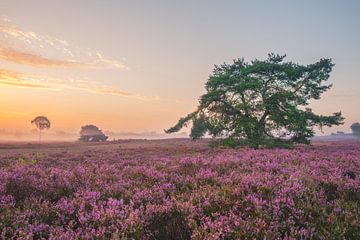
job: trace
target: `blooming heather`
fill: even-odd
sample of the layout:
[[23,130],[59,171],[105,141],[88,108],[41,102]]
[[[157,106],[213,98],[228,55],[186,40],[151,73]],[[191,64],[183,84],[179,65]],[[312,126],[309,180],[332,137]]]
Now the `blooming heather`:
[[84,148],[81,152],[62,147],[45,152],[33,152],[9,151],[0,153],[0,235],[2,239],[184,239],[360,239],[360,146],[358,142],[339,142],[300,147],[290,150],[280,149],[262,150],[240,149],[212,149],[199,144],[181,144],[173,146],[164,144],[122,148],[118,144]]

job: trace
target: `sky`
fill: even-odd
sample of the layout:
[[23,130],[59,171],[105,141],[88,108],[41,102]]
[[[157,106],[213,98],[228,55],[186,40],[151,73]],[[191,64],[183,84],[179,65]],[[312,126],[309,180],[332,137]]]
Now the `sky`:
[[314,112],[325,114],[341,111],[346,119],[344,125],[323,130],[325,134],[337,131],[349,132],[351,123],[360,121],[360,80],[360,1],[341,0],[265,1],[210,1],[155,1],[35,0],[0,0],[0,135],[10,135],[19,136],[34,130],[29,121],[39,115],[46,115],[53,124],[48,133],[57,134],[77,133],[82,125],[92,123],[105,130],[130,133],[160,132],[176,123],[179,118],[196,109],[199,96],[205,92],[204,85],[215,64],[230,62],[235,58],[244,58],[249,61],[256,58],[263,59],[270,53],[287,54],[287,59],[302,64],[310,64],[322,58],[332,58],[335,65],[329,81],[335,86],[318,101],[310,102]]

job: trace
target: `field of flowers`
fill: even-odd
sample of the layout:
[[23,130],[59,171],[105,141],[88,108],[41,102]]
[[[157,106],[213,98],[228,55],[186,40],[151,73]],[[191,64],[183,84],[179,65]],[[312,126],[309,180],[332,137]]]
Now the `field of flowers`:
[[144,141],[137,144],[115,143],[102,146],[74,147],[44,147],[36,150],[4,149],[0,152],[0,233],[1,239],[186,239],[360,239],[360,142],[345,142],[319,143],[312,146],[300,146],[292,150],[278,149],[265,150],[209,148],[204,142],[191,143],[186,140],[164,140],[160,141]]

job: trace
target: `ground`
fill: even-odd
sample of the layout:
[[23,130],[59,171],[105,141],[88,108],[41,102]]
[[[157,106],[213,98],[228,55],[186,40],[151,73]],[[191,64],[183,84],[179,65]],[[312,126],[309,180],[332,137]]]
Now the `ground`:
[[116,142],[96,143],[4,143],[0,144],[0,237],[5,238],[39,239],[43,238],[60,239],[245,239],[360,239],[360,141],[315,141],[309,146],[298,146],[293,149],[265,149],[259,150],[243,149],[210,148],[208,140],[192,141],[185,139],[163,140],[121,140]]

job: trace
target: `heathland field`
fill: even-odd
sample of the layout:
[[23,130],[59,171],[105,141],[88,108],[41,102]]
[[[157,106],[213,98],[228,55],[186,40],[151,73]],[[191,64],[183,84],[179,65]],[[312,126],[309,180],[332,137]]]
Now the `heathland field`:
[[183,139],[173,140],[132,140],[94,144],[72,143],[45,143],[40,146],[32,144],[0,144],[0,238],[39,239],[43,238],[58,239],[360,239],[360,141],[326,142],[315,142],[310,146],[298,146],[293,149],[269,149],[265,150],[210,148],[205,140],[193,142]]

